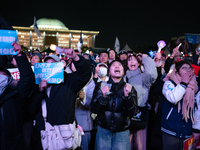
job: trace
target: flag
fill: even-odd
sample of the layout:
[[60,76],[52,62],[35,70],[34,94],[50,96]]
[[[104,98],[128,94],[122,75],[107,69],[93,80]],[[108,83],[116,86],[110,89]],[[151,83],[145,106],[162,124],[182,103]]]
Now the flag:
[[191,52],[192,52],[192,50],[189,43],[187,37],[185,40],[184,51],[184,53],[187,54]]
[[191,65],[194,69],[194,73],[197,77],[199,72],[200,67],[196,65],[192,64]]
[[120,44],[117,36],[116,38],[114,47],[116,52],[118,53],[116,54],[119,54],[120,46]]
[[82,34],[82,32],[81,30],[80,37],[80,43],[84,44],[83,43]]
[[36,32],[39,37],[41,36],[40,32],[37,25],[36,18],[34,15],[34,23],[33,27],[35,32]]

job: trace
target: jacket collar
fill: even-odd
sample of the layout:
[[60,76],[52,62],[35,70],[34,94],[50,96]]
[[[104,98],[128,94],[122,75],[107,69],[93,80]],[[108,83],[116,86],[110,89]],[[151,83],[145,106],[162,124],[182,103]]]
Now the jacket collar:
[[108,81],[108,83],[112,83],[112,85],[111,89],[114,90],[118,90],[122,88],[122,85],[123,87],[125,83],[123,78],[117,83],[114,82],[111,77],[110,77]]

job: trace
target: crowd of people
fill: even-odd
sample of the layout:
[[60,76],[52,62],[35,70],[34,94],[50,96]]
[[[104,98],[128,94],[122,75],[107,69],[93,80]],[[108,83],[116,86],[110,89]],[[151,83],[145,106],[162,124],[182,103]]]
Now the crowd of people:
[[[14,42],[12,46],[17,55],[11,57],[1,56],[0,68],[0,150],[40,150],[45,148],[41,140],[41,133],[46,129],[46,120],[51,126],[74,124],[80,127],[81,135],[81,146],[76,149],[89,150],[147,150],[182,150],[185,140],[193,136],[193,141],[198,142],[200,138],[200,103],[198,94],[200,85],[199,70],[195,76],[193,65],[198,66],[200,58],[198,49],[200,46],[197,47],[196,52],[192,57],[182,57],[178,46],[174,47],[170,56],[168,57],[157,51],[153,59],[146,54],[138,53],[136,54],[132,51],[120,50],[118,55],[113,48],[106,51],[102,51],[98,54],[77,52],[72,49],[63,48],[61,58],[54,54],[43,57],[39,51],[34,51],[31,56],[21,51],[21,47],[18,43]],[[59,62],[64,62],[64,81],[59,84],[48,84],[46,79],[42,79],[39,85],[35,84],[35,79],[33,71],[31,67],[36,63],[56,63]],[[6,69],[11,66],[19,69],[20,75],[20,81],[14,80],[11,73]],[[42,107],[42,101],[46,101],[47,116],[45,117]],[[55,149],[50,146],[49,149]]]
[[[198,104],[198,97],[195,101],[195,96],[198,92],[199,78],[194,73],[194,69],[191,64],[198,65],[198,59],[194,59],[200,54],[196,53],[192,59],[188,57],[182,58],[178,46],[173,49],[171,56],[167,58],[159,52],[155,54],[153,59],[146,54],[140,53],[136,54],[131,51],[121,50],[118,55],[114,49],[109,49],[98,54],[88,53],[82,54],[71,49],[63,49],[60,59],[56,54],[49,55],[43,58],[39,51],[34,51],[30,57],[21,51],[21,46],[14,42],[13,44],[13,50],[17,51],[17,55],[12,57],[10,61],[13,66],[18,68],[20,72],[20,81],[14,80],[10,72],[3,67],[10,63],[0,66],[0,102],[1,112],[0,122],[1,126],[0,131],[0,145],[1,149],[43,149],[41,141],[41,131],[45,129],[45,124],[42,112],[41,102],[45,99],[48,113],[46,120],[53,126],[73,123],[75,121],[83,130],[81,141],[81,145],[78,149],[86,150],[93,149],[98,150],[107,149],[120,150],[129,149],[133,150],[160,149],[166,150],[171,149],[175,150],[182,149],[184,140],[194,136],[194,141],[198,141],[200,136],[200,132]],[[34,74],[31,68],[36,63],[54,63],[57,62],[64,62],[64,82],[59,84],[48,84],[44,78],[39,85],[35,85],[35,79]]]

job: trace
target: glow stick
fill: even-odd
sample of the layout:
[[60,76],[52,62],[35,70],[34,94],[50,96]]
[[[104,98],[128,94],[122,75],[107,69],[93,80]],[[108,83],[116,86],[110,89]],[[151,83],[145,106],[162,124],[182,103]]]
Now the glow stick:
[[157,43],[158,49],[159,54],[161,50],[161,49],[165,47],[166,45],[165,41],[161,40]]
[[58,51],[60,53],[62,50],[63,49],[53,44],[51,44],[50,47],[50,49],[54,51]]
[[178,49],[182,44],[181,42],[178,46]]

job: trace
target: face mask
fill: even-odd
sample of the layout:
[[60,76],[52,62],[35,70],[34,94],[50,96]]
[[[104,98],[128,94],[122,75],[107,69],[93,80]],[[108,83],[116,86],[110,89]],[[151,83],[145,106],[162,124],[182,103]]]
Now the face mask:
[[101,67],[100,68],[98,75],[99,77],[103,77],[107,75],[107,68]]
[[6,85],[8,84],[8,77],[4,75],[1,75],[0,73],[0,94],[2,94]]

